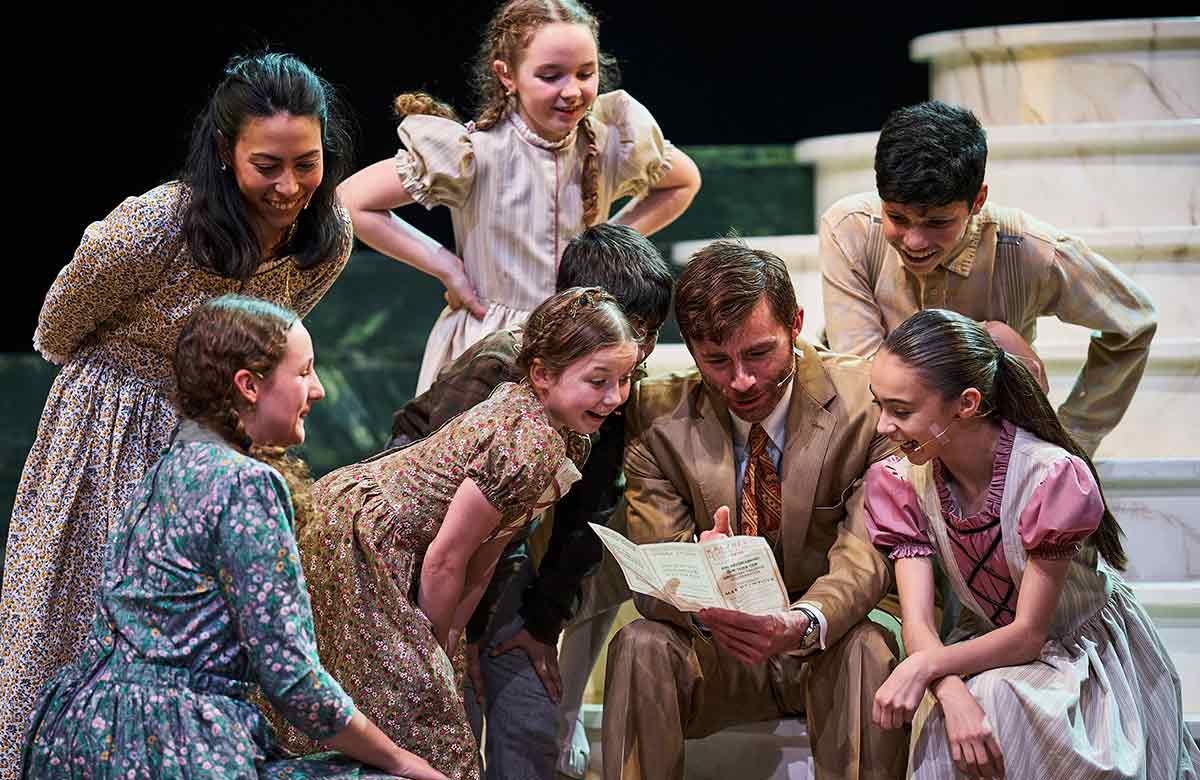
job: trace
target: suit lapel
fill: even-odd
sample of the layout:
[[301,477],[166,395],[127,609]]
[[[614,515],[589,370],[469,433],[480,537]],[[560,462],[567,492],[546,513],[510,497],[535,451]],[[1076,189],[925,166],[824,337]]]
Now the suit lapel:
[[713,513],[721,506],[728,506],[731,513],[731,522],[737,524],[736,468],[732,444],[732,424],[728,410],[722,402],[715,402],[700,382],[693,400],[693,416],[687,427],[685,456],[691,460],[686,465],[694,475],[705,506],[694,510],[694,518],[698,531],[711,530]]
[[790,590],[793,586],[790,580],[799,575],[818,482],[835,425],[835,416],[824,407],[836,394],[826,374],[816,351],[808,344],[798,340],[797,345],[801,352],[796,359],[796,377],[787,418],[787,439],[781,460],[780,477],[783,500],[781,543],[783,551],[783,573]]

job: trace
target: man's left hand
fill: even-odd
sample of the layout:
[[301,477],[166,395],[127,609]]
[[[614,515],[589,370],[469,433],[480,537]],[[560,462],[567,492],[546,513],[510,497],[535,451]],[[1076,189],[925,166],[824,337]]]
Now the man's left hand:
[[780,610],[762,615],[755,615],[738,611],[719,608],[702,609],[696,616],[710,630],[714,639],[740,661],[748,665],[758,665],[775,655],[799,648],[809,621],[803,612],[792,610]]

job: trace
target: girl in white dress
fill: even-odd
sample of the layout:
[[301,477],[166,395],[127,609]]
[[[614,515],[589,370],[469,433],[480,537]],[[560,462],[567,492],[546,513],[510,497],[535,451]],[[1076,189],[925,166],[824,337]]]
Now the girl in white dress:
[[[1125,564],[1120,528],[1106,505],[1092,463],[1062,427],[1039,385],[1020,360],[997,346],[983,326],[955,312],[935,309],[919,312],[890,334],[873,361],[872,390],[881,409],[878,431],[897,443],[904,456],[878,462],[868,472],[865,491],[867,523],[873,542],[894,560],[908,655],[877,692],[872,719],[886,729],[912,721],[910,773],[917,778],[989,777],[1077,779],[1195,780],[1200,755],[1182,720],[1180,679],[1150,619],[1118,572]],[[956,644],[944,645],[933,623],[933,556],[937,558],[961,602],[975,620],[974,636]]]
[[[417,395],[428,389],[440,368],[485,334],[522,323],[536,306],[553,294],[557,267],[564,246],[587,227],[607,219],[614,200],[631,195],[634,199],[612,218],[647,235],[669,224],[685,210],[701,185],[695,163],[665,140],[650,112],[623,90],[598,95],[609,58],[598,51],[596,18],[576,0],[509,0],[493,15],[477,58],[474,78],[480,106],[475,120],[462,125],[449,107],[421,93],[401,94],[394,103],[402,120],[398,132],[404,147],[394,157],[369,166],[345,181],[338,191],[351,216],[358,237],[379,251],[438,278],[445,286],[447,304],[429,336],[416,390]],[[390,210],[415,202],[430,209],[441,204],[451,208],[457,256],[398,217]]]

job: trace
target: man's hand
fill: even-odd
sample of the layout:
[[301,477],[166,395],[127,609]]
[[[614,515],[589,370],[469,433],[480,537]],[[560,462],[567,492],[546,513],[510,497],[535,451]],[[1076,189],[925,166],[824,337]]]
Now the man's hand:
[[702,543],[728,537],[732,535],[730,529],[730,511],[728,506],[722,506],[715,511],[713,519],[714,525],[712,530],[705,531],[700,534],[699,541]]
[[477,703],[482,710],[485,703],[485,696],[484,683],[481,671],[480,658],[480,647],[479,642],[471,642],[466,644],[465,652],[466,660],[466,670],[467,676],[472,685]]
[[558,663],[556,646],[543,643],[530,635],[526,629],[522,628],[511,638],[492,649],[490,655],[497,656],[518,648],[524,651],[552,701],[556,704],[561,700],[562,685]]
[[781,610],[762,615],[754,615],[738,611],[719,608],[702,609],[697,616],[717,641],[737,659],[746,665],[757,665],[778,654],[799,648],[809,621],[807,615],[797,610]]

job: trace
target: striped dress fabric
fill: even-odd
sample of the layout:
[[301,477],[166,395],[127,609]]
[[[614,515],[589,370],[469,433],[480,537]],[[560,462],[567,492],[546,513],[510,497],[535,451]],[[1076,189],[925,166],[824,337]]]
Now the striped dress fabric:
[[[583,164],[588,148],[587,135],[577,130],[558,142],[539,137],[514,111],[484,131],[443,118],[424,115],[406,116],[398,130],[403,147],[395,156],[396,169],[408,194],[428,209],[441,205],[451,210],[457,252],[464,262],[465,270],[487,312],[481,321],[464,310],[443,309],[429,336],[415,394],[428,390],[439,369],[484,335],[521,324],[537,305],[554,293],[558,261],[566,244],[585,230],[581,183]],[[668,172],[671,146],[646,108],[622,90],[598,96],[586,121],[593,130],[599,160],[597,223],[607,219],[614,201],[626,196],[642,196]]]
[[[1138,603],[1128,584],[1085,543],[1073,558],[1040,658],[1028,664],[992,669],[968,678],[966,684],[988,717],[1002,751],[1008,777],[1065,780],[1113,780],[1128,778],[1195,780],[1200,774],[1200,754],[1183,721],[1179,677],[1149,615]],[[876,477],[886,469],[911,485],[915,508],[871,499],[881,494],[868,487],[868,522],[877,545],[884,538],[885,516],[915,509],[923,526],[908,542],[893,546],[893,557],[919,553],[918,548],[927,544],[940,559],[958,598],[987,631],[995,628],[993,608],[981,602],[957,559],[932,463],[916,468],[902,460],[875,466]],[[1047,477],[1070,454],[1018,428],[1008,461],[999,513],[1002,556],[1013,585],[1012,606],[1030,555],[1022,538],[1030,535],[1021,518]],[[909,776],[921,780],[960,778],[952,762],[943,713],[928,693],[913,720]]]

